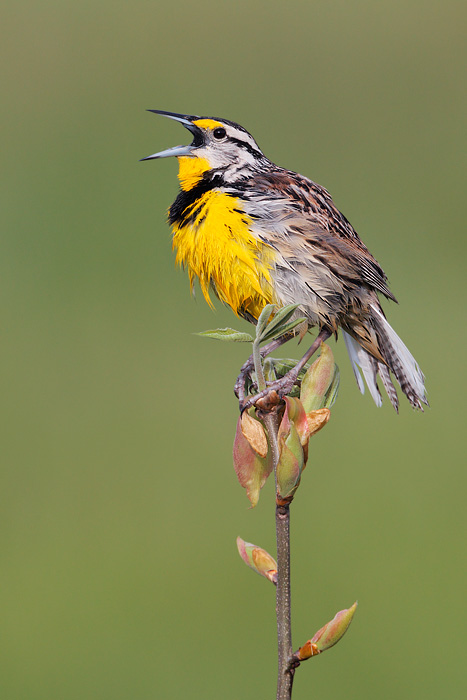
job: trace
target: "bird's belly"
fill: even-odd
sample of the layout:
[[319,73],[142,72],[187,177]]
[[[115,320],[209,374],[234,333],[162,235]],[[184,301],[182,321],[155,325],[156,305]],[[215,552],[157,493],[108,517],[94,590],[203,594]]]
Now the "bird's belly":
[[314,326],[320,323],[320,299],[309,289],[305,289],[300,279],[291,275],[282,275],[280,269],[274,279],[274,286],[278,305],[283,306],[291,304],[300,304],[298,314],[306,316],[310,326]]
[[197,277],[202,291],[207,302],[212,305],[208,290],[212,288],[219,299],[228,305],[238,314],[248,313],[256,319],[266,304],[275,301],[271,273],[274,267],[275,253],[273,248],[265,244],[251,233],[251,220],[243,211],[241,201],[223,192],[210,190],[197,199],[183,214],[181,221],[173,226],[173,244],[177,251],[175,261],[188,269],[191,285]]
[[328,281],[320,274],[311,261],[303,271],[296,264],[295,268],[279,262],[274,272],[274,287],[278,302],[282,306],[290,304],[300,304],[298,312],[306,317],[310,326],[325,326],[333,331],[337,330],[341,313],[345,304],[345,300],[342,294],[337,294]]

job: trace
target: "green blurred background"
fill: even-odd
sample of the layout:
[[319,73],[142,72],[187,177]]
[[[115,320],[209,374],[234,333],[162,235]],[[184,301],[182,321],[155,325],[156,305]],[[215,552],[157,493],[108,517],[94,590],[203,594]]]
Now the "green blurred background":
[[387,272],[400,306],[385,304],[390,320],[425,370],[432,409],[421,415],[404,401],[399,415],[358,392],[342,342],[332,343],[343,377],[331,424],[312,443],[312,457],[292,511],[294,644],[302,643],[338,610],[359,599],[359,609],[349,634],[332,652],[306,664],[297,675],[294,698],[462,698],[465,661],[465,543],[464,394],[461,384],[466,343],[461,280],[465,270],[464,197],[462,74],[466,11],[454,0],[290,2],[83,2],[10,0],[3,5],[0,47],[2,70],[1,440],[3,452],[0,495],[0,697],[9,700],[272,698],[275,692],[274,588],[245,568],[235,550],[236,535],[274,551],[273,493],[270,482],[253,512],[231,469],[231,449],[237,412],[231,385],[249,349],[194,337],[196,331],[223,325],[247,326],[219,305],[214,315],[201,299],[190,300],[187,277],[175,267],[165,213],[177,192],[176,161],[139,163],[137,159],[190,138],[179,125],[145,112],[147,107],[228,118],[247,126],[270,159],[324,184]]

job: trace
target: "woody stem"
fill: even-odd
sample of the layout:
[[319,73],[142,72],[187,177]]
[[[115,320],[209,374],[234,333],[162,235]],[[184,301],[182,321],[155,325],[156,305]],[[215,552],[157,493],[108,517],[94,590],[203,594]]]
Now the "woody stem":
[[[276,606],[278,652],[278,667],[277,700],[290,700],[292,692],[292,687],[295,669],[289,667],[289,662],[292,652],[290,571],[290,514],[289,505],[276,505],[277,573]],[[270,411],[265,412],[262,416],[268,432],[272,452],[275,476],[279,457],[278,431],[280,422],[276,407]]]

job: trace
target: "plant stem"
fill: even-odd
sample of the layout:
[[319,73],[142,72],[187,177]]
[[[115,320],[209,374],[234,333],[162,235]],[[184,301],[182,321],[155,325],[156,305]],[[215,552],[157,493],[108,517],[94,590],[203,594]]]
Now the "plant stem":
[[266,383],[263,370],[261,353],[260,348],[260,344],[256,338],[253,344],[253,355],[254,367],[256,375],[256,379],[259,391],[262,391],[266,389]]
[[278,675],[277,700],[287,700],[291,699],[294,670],[288,669],[288,662],[292,653],[291,610],[290,571],[290,514],[289,505],[285,506],[276,506],[276,528],[278,576],[276,594],[276,608],[278,639]]
[[[291,613],[290,571],[290,514],[289,505],[276,505],[276,524],[277,558],[278,569],[277,573],[276,606],[278,651],[278,667],[277,700],[290,700],[294,675],[294,669],[287,668],[292,652]],[[276,409],[263,414],[263,419],[267,429],[271,446],[275,475],[279,457],[279,448],[277,436],[279,425],[279,419]]]

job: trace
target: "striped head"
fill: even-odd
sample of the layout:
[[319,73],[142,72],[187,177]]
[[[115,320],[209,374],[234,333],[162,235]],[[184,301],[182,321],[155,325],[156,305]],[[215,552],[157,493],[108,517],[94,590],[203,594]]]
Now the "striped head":
[[179,177],[182,189],[189,190],[194,186],[208,173],[211,178],[218,177],[222,181],[229,184],[256,171],[263,169],[270,162],[263,154],[255,140],[243,127],[229,120],[206,117],[192,116],[157,110],[147,110],[177,120],[194,135],[191,145],[173,147],[142,159],[147,160],[176,156],[179,161]]

